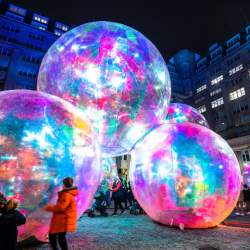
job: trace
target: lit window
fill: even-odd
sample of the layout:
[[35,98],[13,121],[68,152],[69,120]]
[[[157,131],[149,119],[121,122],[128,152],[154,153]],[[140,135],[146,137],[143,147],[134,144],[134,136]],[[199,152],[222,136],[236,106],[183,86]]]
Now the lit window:
[[215,90],[211,92],[210,91],[210,96],[213,96],[223,91],[221,90],[223,89],[219,88]]
[[68,31],[69,28],[70,27],[62,23],[58,22],[55,23],[55,28],[65,31]]
[[196,109],[201,113],[207,112],[206,111],[206,106],[204,105],[201,106]]
[[241,64],[236,67],[230,70],[229,71],[229,76],[230,76],[243,69],[243,65]]
[[215,108],[224,104],[224,101],[222,96],[221,98],[219,98],[211,102],[211,107],[214,108]]
[[58,30],[55,30],[54,33],[55,35],[60,36],[62,35],[62,32]]
[[220,76],[216,78],[211,81],[211,85],[213,85],[217,84],[221,81],[223,80],[223,75],[220,75]]
[[66,26],[62,26],[62,30],[65,31],[69,30],[68,29],[68,27]]
[[27,9],[24,9],[15,5],[11,4],[9,6],[9,11],[10,11],[19,15],[24,16],[25,16],[27,11],[25,10]]
[[230,93],[229,96],[229,97],[231,101],[239,98],[245,95],[245,91],[244,87],[243,87],[239,89]]
[[[43,30],[47,30],[47,25],[45,25],[41,23],[36,21],[32,21],[31,24],[37,28]],[[39,37],[32,34],[30,36],[31,38],[38,39],[37,37]]]
[[37,14],[34,14],[33,16],[33,20],[34,20],[43,24],[47,24],[48,22],[48,18],[41,16]]
[[196,92],[198,93],[206,89],[207,88],[206,84],[202,85],[201,87],[197,88]]
[[37,27],[42,30],[46,30],[46,28],[41,26]]

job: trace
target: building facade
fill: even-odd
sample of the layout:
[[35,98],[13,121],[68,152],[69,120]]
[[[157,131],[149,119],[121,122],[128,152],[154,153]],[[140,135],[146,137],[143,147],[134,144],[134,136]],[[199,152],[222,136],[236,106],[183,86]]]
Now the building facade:
[[186,50],[180,50],[177,54],[170,58],[170,59],[167,64],[171,79],[172,92],[171,95],[171,102],[180,102],[187,103],[192,95],[193,91],[193,78],[195,74],[196,66],[196,64],[200,57],[200,55],[189,50],[185,49]]
[[[179,60],[180,64],[185,63],[184,67],[189,68],[188,82],[183,80],[183,73],[179,68],[176,58],[178,54],[171,58],[168,63],[173,87],[173,101],[185,102],[196,108],[204,115],[208,122],[211,129],[218,133],[227,140],[234,150],[242,166],[250,163],[250,25],[249,25],[222,44],[215,43],[210,47],[206,56],[202,58],[189,50],[189,54],[193,56],[193,60],[188,60],[189,64],[193,64],[187,67],[187,61]],[[184,97],[178,99],[177,90],[181,92]],[[180,87],[176,88],[173,82],[177,82]],[[187,52],[180,51],[184,56]],[[192,92],[190,95],[190,88]],[[186,88],[189,92],[185,91]]]
[[71,28],[70,26],[60,22],[52,20],[45,16],[6,2],[4,1],[0,1],[0,90],[21,89],[35,89],[37,77],[41,61],[44,55],[53,42],[62,34]]

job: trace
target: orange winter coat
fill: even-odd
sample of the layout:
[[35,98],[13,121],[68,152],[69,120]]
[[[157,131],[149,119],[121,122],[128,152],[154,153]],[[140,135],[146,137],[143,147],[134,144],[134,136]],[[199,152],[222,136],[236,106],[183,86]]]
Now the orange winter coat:
[[65,189],[59,192],[58,195],[58,199],[56,205],[49,205],[45,207],[45,210],[53,213],[52,219],[50,225],[49,233],[71,232],[72,232],[76,231],[77,219],[77,210],[75,198],[78,193],[78,191],[76,187],[73,188]]

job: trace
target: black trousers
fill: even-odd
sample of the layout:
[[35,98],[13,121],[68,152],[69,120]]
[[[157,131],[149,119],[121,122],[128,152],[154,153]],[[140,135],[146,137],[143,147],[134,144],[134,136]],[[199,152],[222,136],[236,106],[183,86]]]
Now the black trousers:
[[121,203],[121,200],[118,198],[117,200],[115,197],[114,202],[114,208],[115,206],[114,210],[114,214],[116,214],[118,209],[118,206],[123,212],[124,210],[124,209]]
[[57,242],[58,240],[59,245],[62,250],[68,250],[68,247],[66,237],[66,232],[61,232],[63,233],[57,233],[49,234],[49,241],[51,246],[53,250],[58,250]]

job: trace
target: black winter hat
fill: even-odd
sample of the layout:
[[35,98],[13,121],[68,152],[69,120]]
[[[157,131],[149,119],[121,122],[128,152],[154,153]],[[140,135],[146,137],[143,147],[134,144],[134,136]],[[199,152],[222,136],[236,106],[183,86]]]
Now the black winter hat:
[[73,186],[73,179],[70,177],[66,177],[68,178],[63,179],[63,183],[66,188],[69,188]]

